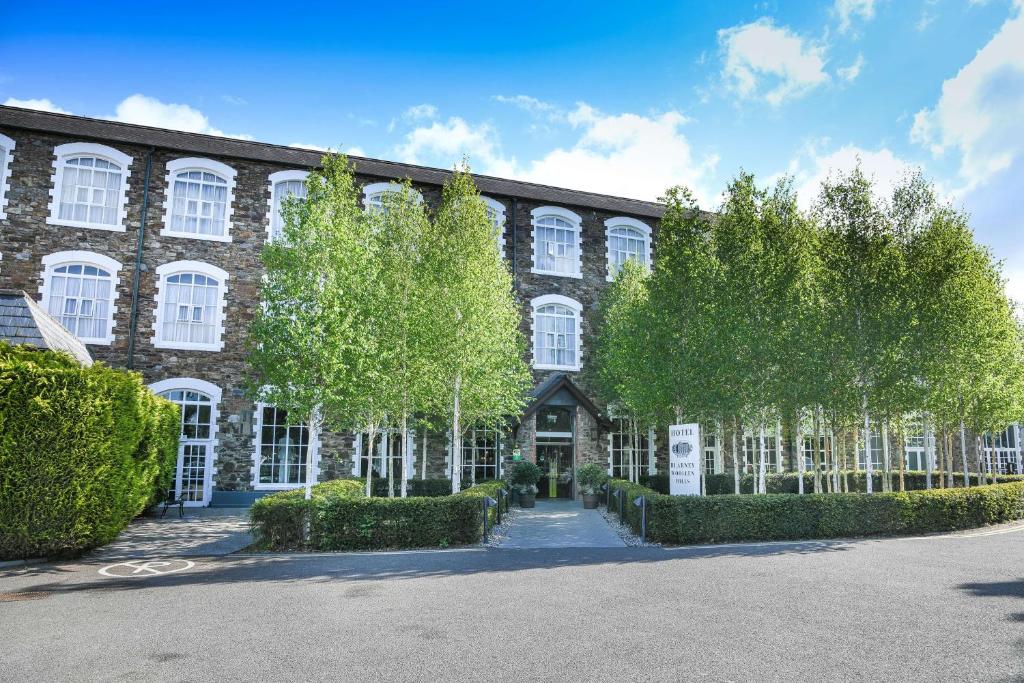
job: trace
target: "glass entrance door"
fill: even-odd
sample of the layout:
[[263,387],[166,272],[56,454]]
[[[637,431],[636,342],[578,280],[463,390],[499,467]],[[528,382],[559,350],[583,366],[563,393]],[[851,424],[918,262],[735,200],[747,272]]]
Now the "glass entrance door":
[[538,485],[538,498],[573,498],[573,486],[574,472],[572,448],[572,443],[537,443],[537,464],[543,473]]

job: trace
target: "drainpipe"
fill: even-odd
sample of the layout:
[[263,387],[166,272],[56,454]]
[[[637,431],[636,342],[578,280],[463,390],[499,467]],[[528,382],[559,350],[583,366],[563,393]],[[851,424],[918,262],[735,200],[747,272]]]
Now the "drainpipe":
[[517,277],[517,200],[514,196],[511,201],[512,211],[511,210],[512,226],[512,254],[511,258],[513,282],[513,291],[517,291],[518,288]]
[[131,294],[130,322],[127,361],[127,369],[134,369],[134,355],[138,321],[138,309],[143,247],[148,209],[148,205],[153,156],[155,148],[150,147],[147,153],[143,185],[143,192],[140,224],[138,233],[136,254],[135,258]]

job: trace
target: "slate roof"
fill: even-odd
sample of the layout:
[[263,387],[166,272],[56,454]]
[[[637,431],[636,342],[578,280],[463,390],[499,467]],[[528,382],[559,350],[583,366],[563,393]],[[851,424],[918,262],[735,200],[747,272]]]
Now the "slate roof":
[[0,289],[0,339],[14,345],[28,344],[39,348],[65,352],[71,355],[83,365],[92,365],[92,359],[84,344],[34,301],[26,292],[19,290]]
[[[299,168],[319,167],[322,152],[266,143],[176,131],[146,126],[4,106],[0,106],[0,125],[105,142],[118,142],[178,151],[207,156],[220,156],[276,163]],[[482,194],[498,197],[511,197],[553,204],[582,206],[615,213],[621,213],[657,219],[663,215],[664,205],[657,203],[475,174],[474,179]],[[397,179],[409,177],[414,183],[441,186],[452,173],[448,170],[353,156],[351,160],[359,174]]]
[[612,425],[610,420],[602,414],[600,410],[570,378],[566,373],[556,372],[549,376],[530,391],[528,395],[530,400],[520,418],[520,422],[524,421],[530,416],[537,412],[542,405],[563,388],[567,390],[579,404],[593,416],[600,426],[608,430]]

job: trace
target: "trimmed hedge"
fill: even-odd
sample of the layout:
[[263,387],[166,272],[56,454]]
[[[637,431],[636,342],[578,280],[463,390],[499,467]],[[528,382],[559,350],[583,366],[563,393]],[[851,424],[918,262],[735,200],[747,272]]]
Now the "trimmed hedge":
[[971,528],[1024,518],[1024,481],[961,489],[944,489],[868,495],[856,494],[809,494],[801,496],[788,494],[693,496],[667,496],[637,484],[614,479],[611,486],[626,492],[628,498],[623,521],[636,531],[640,528],[640,509],[630,502],[640,494],[648,496],[647,537],[653,541],[678,544],[831,538],[937,532]]
[[99,362],[84,368],[68,355],[0,343],[0,560],[41,556],[52,557],[72,556],[112,540],[129,522],[155,500],[156,487],[171,484],[177,456],[180,421],[178,406],[151,393],[137,373],[113,369]]
[[[481,539],[483,526],[483,497],[489,496],[503,503],[498,493],[503,484],[499,481],[481,483],[456,495],[425,497],[390,498],[382,497],[364,498],[361,480],[342,479],[325,482],[313,487],[313,500],[305,501],[302,489],[262,497],[255,502],[250,511],[251,524],[257,545],[267,550],[373,550],[420,547],[442,547],[475,543]],[[489,512],[491,525],[498,520],[500,512],[492,508]]]
[[[414,497],[437,497],[451,495],[452,483],[450,479],[442,478],[438,479],[408,479],[408,495]],[[374,497],[388,497],[388,479],[373,479],[372,484]],[[400,481],[396,480],[394,484],[395,495],[399,495],[400,487]]]
[[[768,493],[790,493],[795,494],[799,492],[799,472],[766,473],[766,487]],[[731,472],[707,475],[705,484],[708,495],[734,494],[735,488],[734,475]],[[640,475],[639,483],[663,494],[669,494],[668,474]],[[922,471],[906,471],[904,479],[907,491],[927,490],[927,474]],[[862,471],[848,471],[851,492],[866,493],[866,473]],[[741,493],[753,493],[755,477],[750,474],[741,475],[740,489]],[[997,475],[996,483],[1008,483],[1016,481],[1024,481],[1024,475]],[[813,473],[805,472],[804,477],[805,492],[813,492]],[[873,475],[873,487],[876,492],[881,491],[883,474],[876,471]],[[892,475],[892,491],[898,491],[899,476],[896,471]],[[954,486],[962,486],[962,472],[955,472]],[[976,474],[970,474],[971,486],[979,486],[979,476]],[[938,486],[939,478],[937,471],[933,476],[933,488]],[[823,486],[827,486],[824,481],[825,475],[823,473]]]

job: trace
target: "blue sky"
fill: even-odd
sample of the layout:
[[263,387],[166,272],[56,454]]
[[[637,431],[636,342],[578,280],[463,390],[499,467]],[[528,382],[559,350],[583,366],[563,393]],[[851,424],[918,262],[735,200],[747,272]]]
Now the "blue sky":
[[232,4],[141,6],[137,3],[3,3],[0,16],[0,102],[286,144],[339,148],[364,155],[447,167],[467,153],[475,171],[652,200],[671,184],[688,184],[710,209],[729,179],[742,167],[767,181],[789,172],[807,204],[824,174],[860,161],[884,189],[914,165],[922,167],[944,194],[971,212],[978,237],[1005,260],[1012,295],[1024,300],[1024,191],[1024,0],[824,0],[819,2],[665,3],[372,3]]

